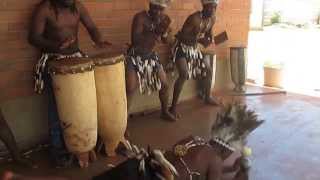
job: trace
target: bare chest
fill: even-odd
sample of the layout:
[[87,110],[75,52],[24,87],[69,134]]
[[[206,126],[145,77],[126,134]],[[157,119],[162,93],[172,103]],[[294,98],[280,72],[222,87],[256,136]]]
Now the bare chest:
[[50,14],[52,14],[49,18],[47,22],[50,27],[51,28],[59,31],[63,31],[65,29],[77,29],[80,21],[80,17],[78,13],[76,12],[72,12],[69,10],[61,10],[54,12],[54,11]]
[[200,19],[199,28],[200,32],[203,33],[209,31],[213,25],[212,20],[211,18],[203,19],[202,18]]
[[144,20],[143,27],[143,31],[146,32],[154,32],[155,28],[156,28],[156,24],[148,17],[145,17]]
[[198,23],[197,27],[196,25],[197,37],[198,39],[203,38],[204,38],[206,32],[209,32],[213,25],[212,20],[213,19],[209,18],[204,19],[200,17]]

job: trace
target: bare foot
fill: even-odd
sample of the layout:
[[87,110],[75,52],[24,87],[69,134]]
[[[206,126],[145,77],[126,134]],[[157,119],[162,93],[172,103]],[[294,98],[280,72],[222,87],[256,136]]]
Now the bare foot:
[[212,97],[209,97],[204,100],[205,104],[213,106],[217,106],[220,105],[219,101]]
[[177,110],[171,107],[169,110],[170,113],[175,116],[176,119],[180,119],[181,117],[181,115],[176,111]]
[[173,122],[178,120],[174,115],[167,110],[168,111],[163,111],[161,115],[161,118],[168,121],[172,121]]

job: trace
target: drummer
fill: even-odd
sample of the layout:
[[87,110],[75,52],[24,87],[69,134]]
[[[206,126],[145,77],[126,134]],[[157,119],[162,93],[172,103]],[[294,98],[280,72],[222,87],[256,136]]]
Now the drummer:
[[49,95],[48,109],[49,131],[52,157],[57,167],[65,167],[71,165],[72,161],[72,157],[67,151],[64,143],[62,131],[59,120],[50,77],[47,71],[47,62],[51,60],[57,60],[65,58],[72,58],[85,56],[79,49],[78,39],[79,23],[80,21],[87,30],[95,45],[102,48],[111,44],[109,42],[102,40],[102,36],[92,20],[83,4],[78,0],[42,0],[37,6],[34,12],[31,24],[29,36],[29,42],[41,51],[42,55],[35,68],[35,91],[41,94],[45,88]]
[[139,88],[140,92],[149,94],[154,91],[159,91],[159,97],[162,109],[162,118],[171,121],[176,121],[175,116],[168,111],[168,101],[169,95],[168,90],[168,84],[166,74],[160,62],[158,54],[154,50],[156,43],[160,40],[167,42],[169,36],[170,30],[169,26],[171,22],[170,18],[163,12],[168,5],[170,0],[150,0],[149,10],[138,12],[133,19],[131,35],[131,46],[128,50],[127,56],[126,75],[126,82],[128,105],[128,109],[130,106],[132,97],[136,89]]

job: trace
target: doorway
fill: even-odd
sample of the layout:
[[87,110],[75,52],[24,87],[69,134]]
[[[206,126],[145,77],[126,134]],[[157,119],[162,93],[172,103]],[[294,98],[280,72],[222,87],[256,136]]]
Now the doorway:
[[280,86],[287,91],[296,93],[316,96],[320,96],[320,55],[319,51],[320,33],[320,1],[316,0],[252,0],[252,8],[250,20],[250,27],[248,47],[248,64],[247,77],[249,81],[260,85],[264,85],[266,76],[264,72],[264,67],[271,67],[281,71],[281,79]]

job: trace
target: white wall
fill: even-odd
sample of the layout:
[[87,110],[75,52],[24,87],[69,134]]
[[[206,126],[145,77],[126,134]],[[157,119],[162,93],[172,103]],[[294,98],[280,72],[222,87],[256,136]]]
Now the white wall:
[[253,29],[262,29],[263,22],[263,1],[265,0],[252,0],[251,7],[250,22],[250,28]]

